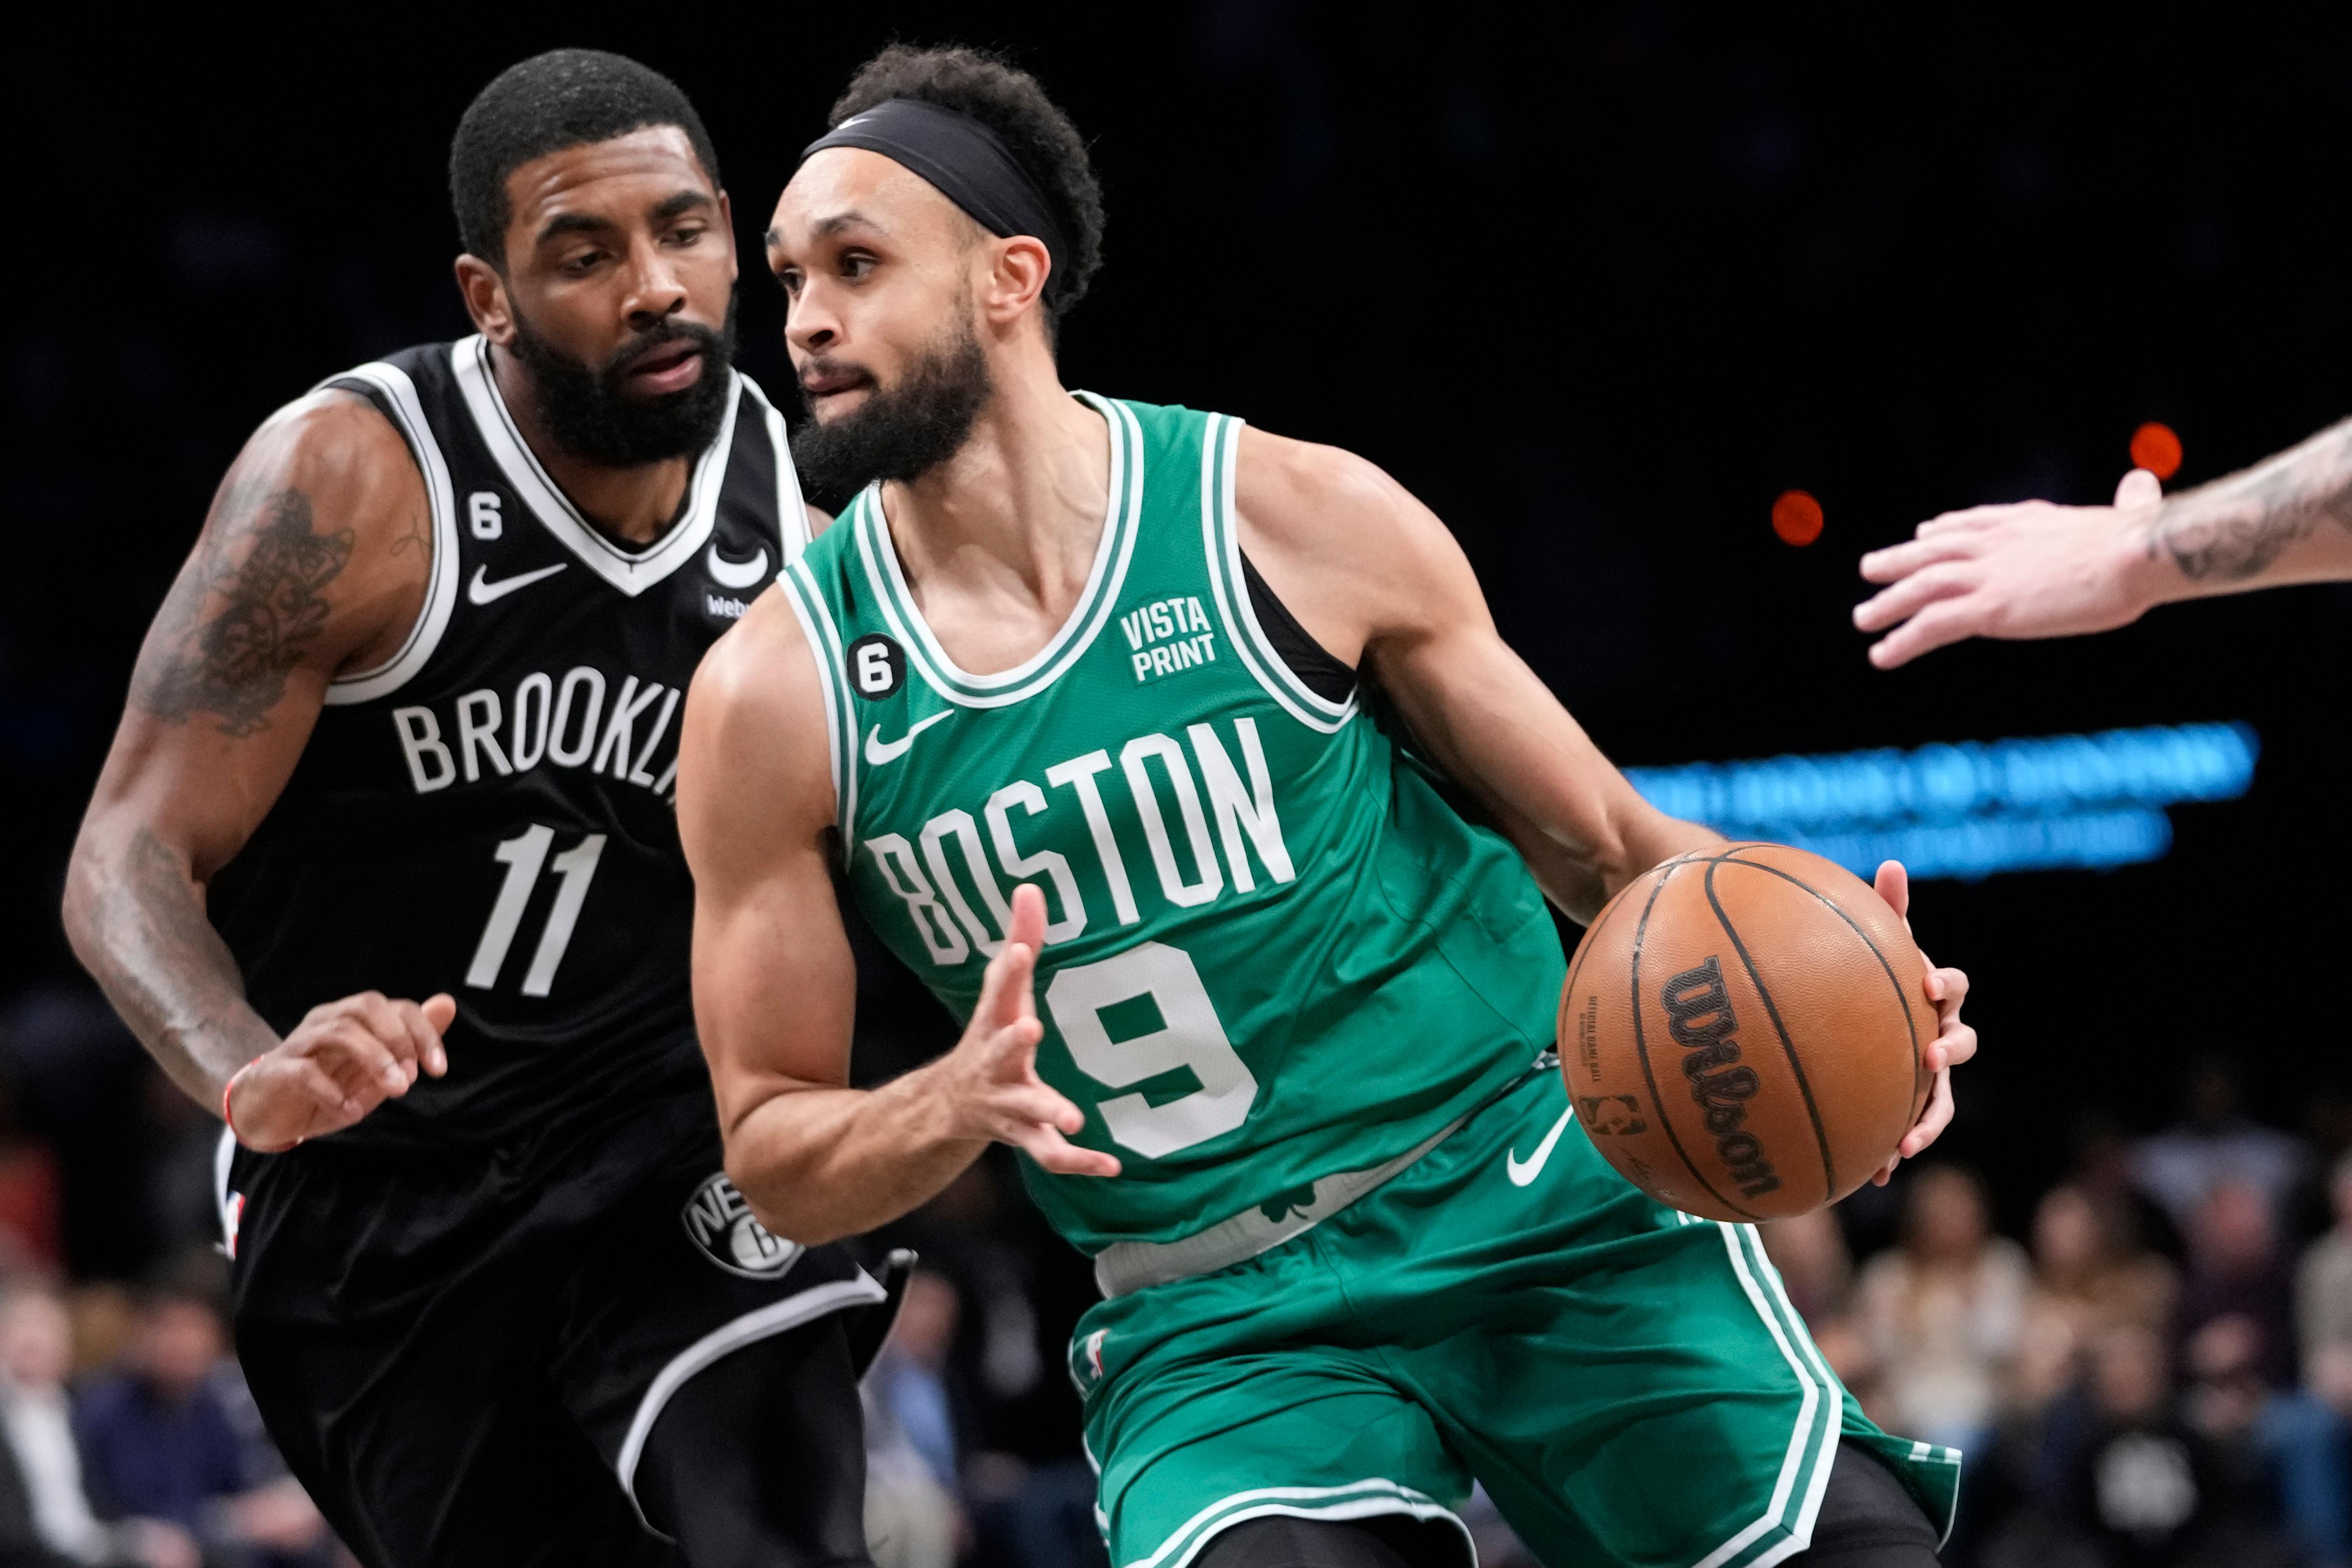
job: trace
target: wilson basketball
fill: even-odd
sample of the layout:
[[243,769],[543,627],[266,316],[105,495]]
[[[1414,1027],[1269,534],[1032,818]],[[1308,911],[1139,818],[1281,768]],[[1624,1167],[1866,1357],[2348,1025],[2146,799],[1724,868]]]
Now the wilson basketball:
[[1932,1081],[1923,1058],[1939,1026],[1925,989],[1925,964],[1902,920],[1862,879],[1822,858],[1781,845],[1738,843],[1668,861],[1627,886],[1593,921],[1571,962],[1558,1028],[1562,1070],[1577,1115],[1596,1146],[1619,1172],[1660,1201],[1698,1216],[1734,1221],[1790,1217],[1843,1197],[1885,1163],[1922,1110]]

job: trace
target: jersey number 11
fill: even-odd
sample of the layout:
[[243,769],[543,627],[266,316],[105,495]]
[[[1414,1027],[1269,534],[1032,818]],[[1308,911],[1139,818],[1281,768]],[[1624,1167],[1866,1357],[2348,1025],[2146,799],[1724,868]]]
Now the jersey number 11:
[[[556,830],[547,826],[535,826],[497,846],[494,858],[508,868],[465,978],[468,987],[486,989],[495,987],[553,841]],[[521,986],[522,995],[544,998],[573,932],[607,836],[593,832],[552,859],[552,869],[562,880]]]

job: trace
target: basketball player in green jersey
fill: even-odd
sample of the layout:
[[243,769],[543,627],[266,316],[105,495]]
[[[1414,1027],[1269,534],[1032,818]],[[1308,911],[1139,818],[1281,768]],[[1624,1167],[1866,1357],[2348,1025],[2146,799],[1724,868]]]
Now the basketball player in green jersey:
[[[1456,1505],[1477,1478],[1545,1562],[1754,1568],[1792,1558],[1927,1568],[1952,1504],[1958,1456],[1879,1433],[1842,1390],[1790,1306],[1751,1227],[1704,1223],[1655,1204],[1609,1170],[1571,1110],[1549,1052],[1565,964],[1544,896],[1580,920],[1650,865],[1715,840],[1646,806],[1496,633],[1468,565],[1438,520],[1367,462],[1202,414],[1066,392],[1054,364],[1054,327],[1096,266],[1101,210],[1082,141],[1029,79],[971,52],[892,49],[862,70],[780,200],[767,245],[789,299],[788,342],[814,415],[794,449],[819,482],[877,479],[706,659],[688,700],[677,805],[697,884],[696,994],[734,1177],[764,1224],[809,1243],[870,1228],[934,1195],[994,1139],[1019,1145],[1035,1200],[1094,1258],[1105,1294],[1071,1347],[1113,1562],[1159,1568],[1468,1562]],[[879,933],[970,1026],[949,1055],[872,1092],[846,1089],[853,973],[835,904],[835,874]],[[1973,1054],[1956,970],[1924,978],[1943,1014],[1931,1107],[1900,1149],[1916,1154],[1949,1119],[1948,1068]],[[1496,826],[1474,826],[1440,797],[1440,773],[1463,786]],[[1397,715],[1376,722],[1359,676]]]

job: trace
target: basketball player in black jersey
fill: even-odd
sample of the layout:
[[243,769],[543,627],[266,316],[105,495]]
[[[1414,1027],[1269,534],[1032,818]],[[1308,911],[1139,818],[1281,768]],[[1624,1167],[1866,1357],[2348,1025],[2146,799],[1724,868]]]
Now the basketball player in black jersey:
[[568,49],[526,60],[485,88],[460,123],[451,155],[460,286],[478,336],[404,352],[333,378],[265,422],[236,461],[141,653],[126,712],[75,852],[65,910],[75,949],[177,1085],[229,1121],[221,1170],[239,1354],[272,1434],[338,1531],[370,1568],[687,1563],[700,1568],[865,1561],[856,1364],[877,1333],[885,1289],[839,1252],[778,1242],[727,1182],[688,997],[689,883],[672,807],[679,700],[702,654],[806,538],[809,524],[774,408],[729,365],[736,254],[714,154],[694,110],[670,81],[621,57]]

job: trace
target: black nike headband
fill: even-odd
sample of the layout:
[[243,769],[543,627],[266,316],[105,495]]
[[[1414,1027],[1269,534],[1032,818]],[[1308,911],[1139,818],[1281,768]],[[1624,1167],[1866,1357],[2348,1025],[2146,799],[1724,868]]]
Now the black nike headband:
[[988,231],[1000,237],[1032,236],[1044,243],[1052,262],[1045,292],[1049,302],[1058,300],[1070,271],[1069,239],[1043,192],[993,132],[971,116],[923,100],[889,99],[848,119],[803,150],[803,162],[822,149],[853,146],[891,158],[929,184]]

